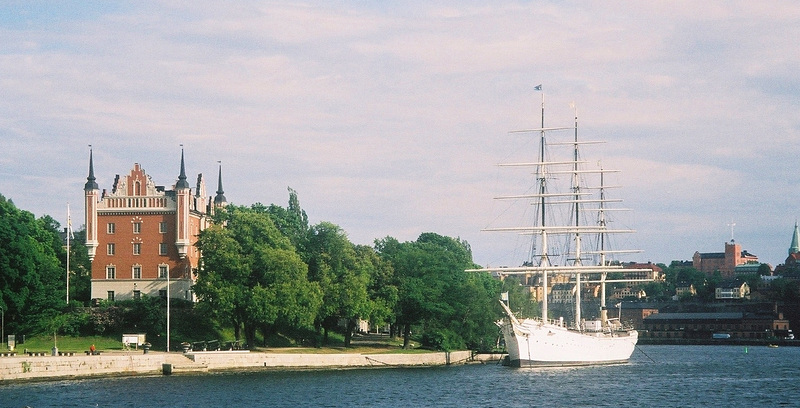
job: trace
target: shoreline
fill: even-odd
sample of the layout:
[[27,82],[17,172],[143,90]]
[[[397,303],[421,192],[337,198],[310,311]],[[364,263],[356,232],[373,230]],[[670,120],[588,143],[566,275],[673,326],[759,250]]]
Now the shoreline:
[[26,355],[0,356],[0,383],[112,377],[196,374],[219,372],[236,372],[272,370],[330,370],[380,368],[436,367],[465,364],[494,362],[500,359],[500,354],[486,355],[477,355],[470,351],[414,353],[297,353],[286,350],[271,349],[267,351],[215,351],[182,353],[178,352],[162,352],[104,351],[99,355],[32,356]]
[[676,338],[647,338],[639,337],[637,345],[725,345],[748,346],[765,346],[773,345],[781,347],[791,347],[800,346],[798,340],[775,339],[777,340],[751,339],[741,339],[737,338],[723,339],[698,339]]

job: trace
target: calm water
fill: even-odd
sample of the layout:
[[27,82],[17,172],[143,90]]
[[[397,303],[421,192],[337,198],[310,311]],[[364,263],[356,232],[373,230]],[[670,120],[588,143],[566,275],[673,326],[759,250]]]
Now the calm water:
[[28,384],[0,384],[0,407],[293,407],[302,406],[325,407],[347,407],[358,405],[373,407],[408,407],[431,406],[454,407],[654,407],[675,407],[723,405],[727,407],[754,407],[800,406],[800,347],[781,348],[720,346],[640,346],[629,363],[610,366],[552,369],[516,369],[489,364],[435,368],[233,373],[58,381]]

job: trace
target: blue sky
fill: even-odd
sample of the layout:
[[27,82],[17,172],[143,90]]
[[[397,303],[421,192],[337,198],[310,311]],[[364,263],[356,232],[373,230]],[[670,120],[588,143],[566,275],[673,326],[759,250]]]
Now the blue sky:
[[537,126],[540,101],[532,86],[543,83],[550,125],[570,124],[572,101],[578,105],[582,136],[608,141],[597,152],[606,166],[622,170],[614,182],[626,187],[616,192],[633,211],[625,216],[625,225],[637,229],[634,245],[646,251],[623,260],[665,262],[690,259],[694,251],[718,252],[733,235],[743,248],[774,265],[783,262],[800,209],[797,153],[800,149],[800,10],[792,1],[711,3],[686,2],[404,2],[387,6],[381,2],[54,2],[7,2],[0,7],[0,192],[21,208],[65,222],[67,201],[79,225],[90,143],[94,149],[96,175],[101,188],[110,189],[116,174],[126,174],[137,161],[158,185],[173,185],[178,175],[181,143],[185,146],[188,173],[204,173],[213,191],[218,161],[222,162],[226,197],[235,204],[287,204],[287,186],[295,189],[312,222],[329,221],[340,225],[355,243],[367,244],[386,235],[409,241],[427,230],[468,240],[480,265],[517,264],[516,238],[479,231],[496,219],[495,195],[517,192],[494,164],[531,146],[507,131]]

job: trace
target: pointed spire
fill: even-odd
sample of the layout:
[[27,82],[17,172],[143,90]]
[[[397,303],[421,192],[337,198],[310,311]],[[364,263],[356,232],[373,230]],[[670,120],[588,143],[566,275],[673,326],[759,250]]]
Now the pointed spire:
[[794,228],[794,229],[793,235],[790,247],[788,251],[789,255],[800,252],[800,230],[798,227],[798,225],[796,221]]
[[182,149],[181,150],[181,157],[180,174],[178,180],[176,184],[176,189],[189,189],[190,187],[186,177],[184,161],[184,154],[183,145],[181,145]]
[[214,202],[215,206],[225,205],[226,201],[226,197],[224,196],[224,192],[222,182],[221,166],[221,162],[217,162],[220,163],[219,168],[218,185],[215,198],[214,197]]
[[94,175],[93,162],[93,152],[90,144],[90,151],[89,174],[86,183],[84,189],[85,191],[98,190],[99,188],[98,184],[96,183],[96,179]]

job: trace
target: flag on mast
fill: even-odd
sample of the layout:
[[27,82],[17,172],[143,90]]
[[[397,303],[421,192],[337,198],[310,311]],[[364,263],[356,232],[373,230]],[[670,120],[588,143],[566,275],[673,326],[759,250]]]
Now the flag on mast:
[[540,84],[536,86],[534,88],[535,91],[542,91],[542,84]]
[[69,204],[67,204],[67,233],[70,239],[74,239],[73,231],[72,226],[70,213]]

